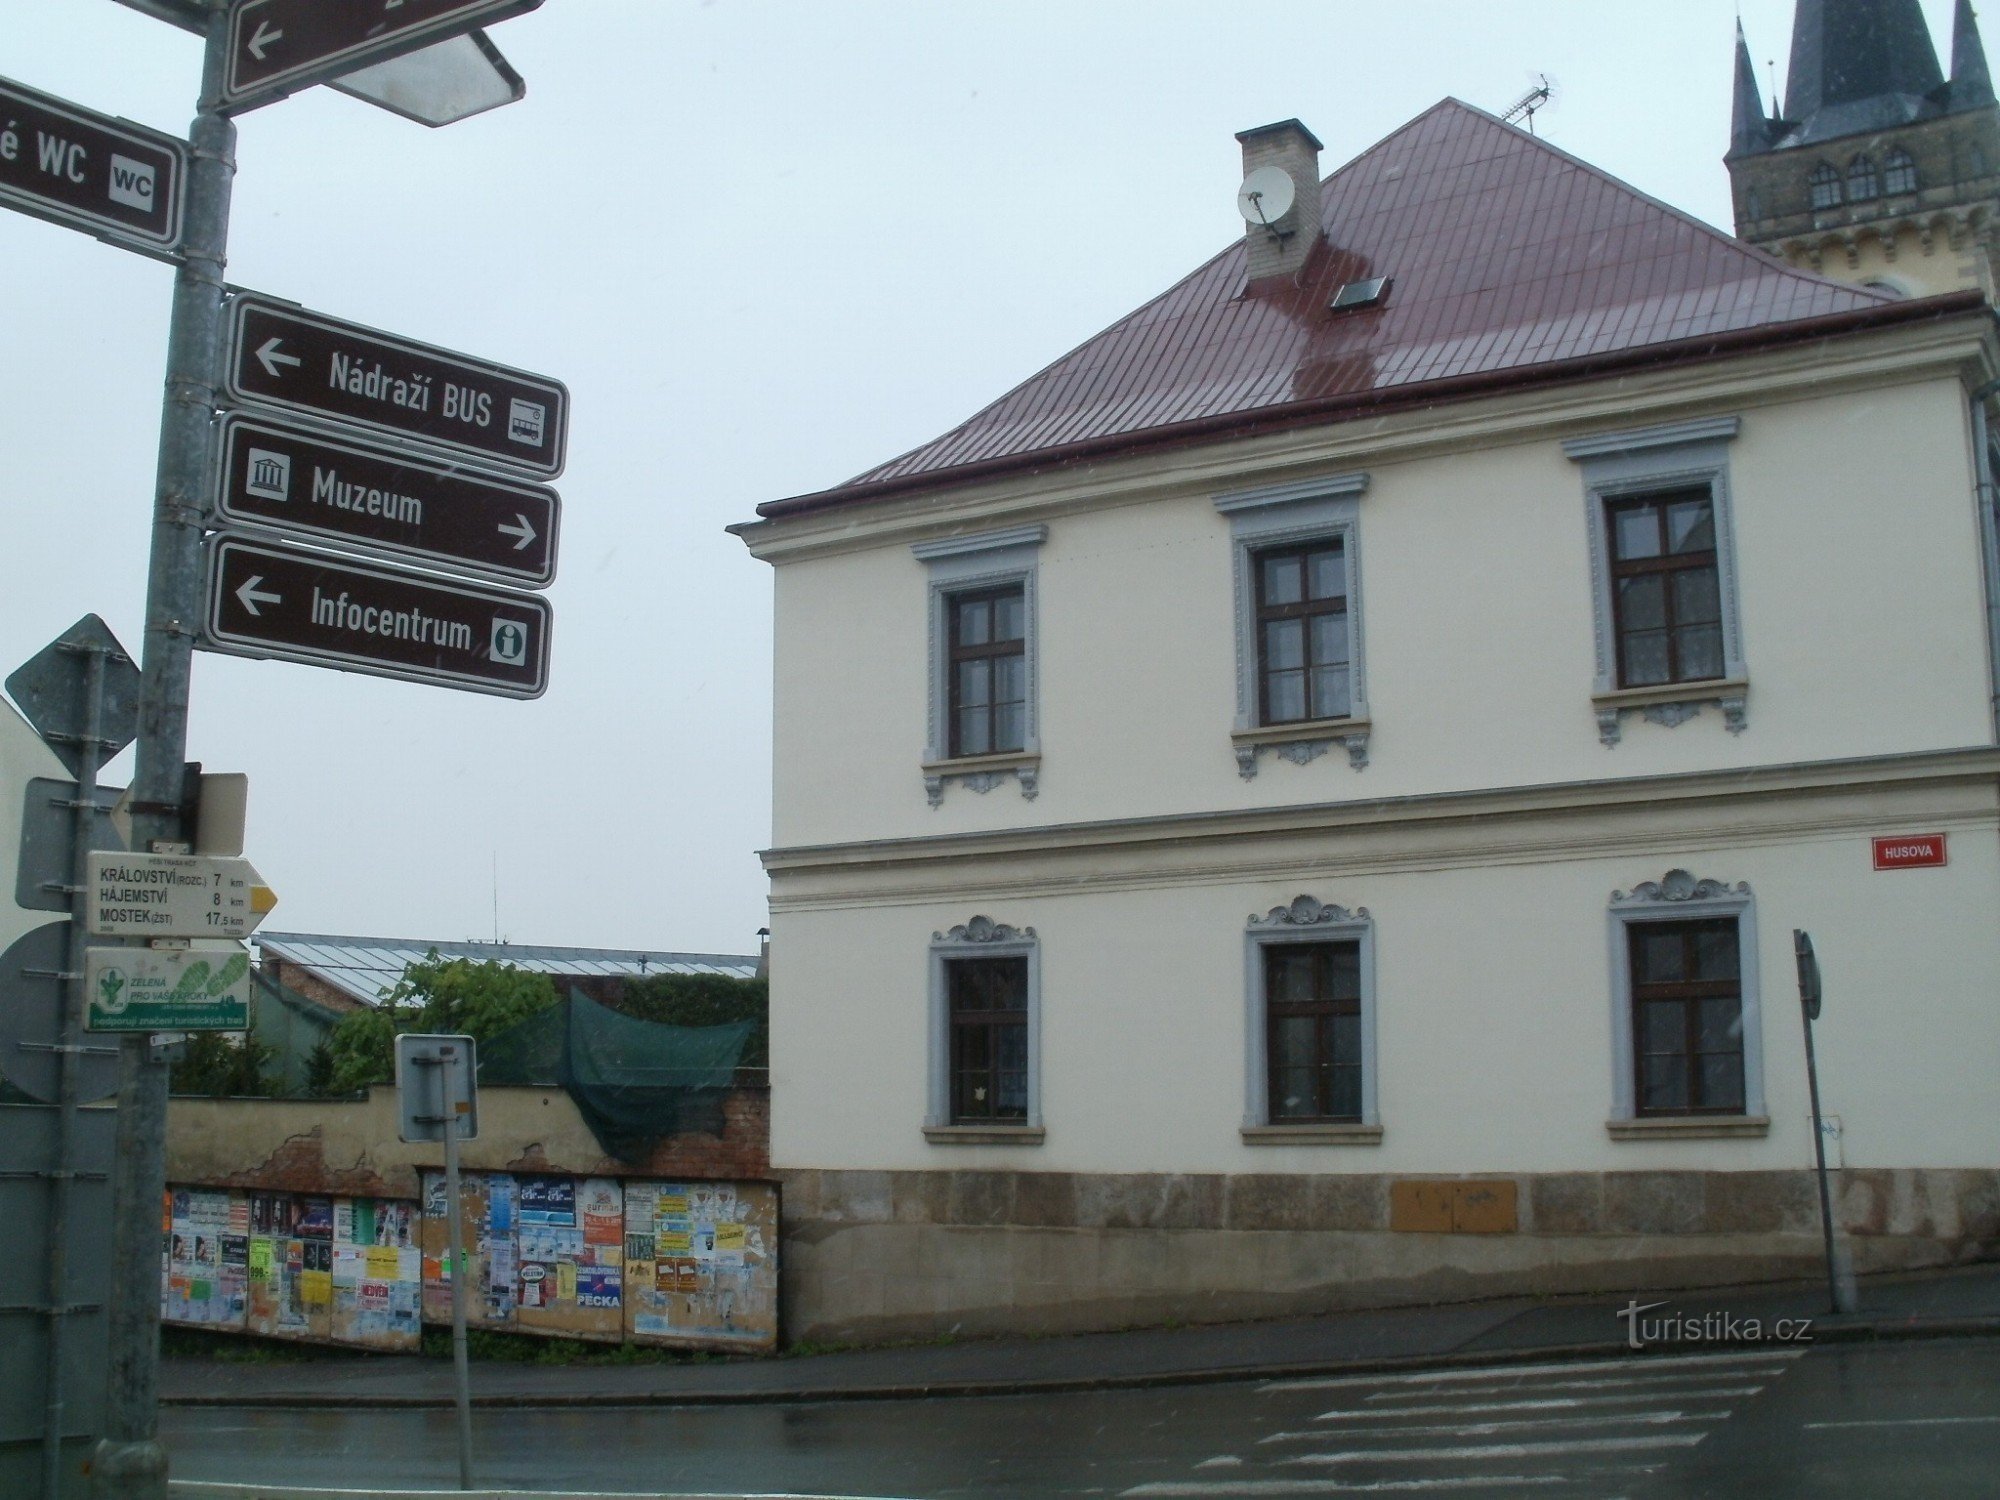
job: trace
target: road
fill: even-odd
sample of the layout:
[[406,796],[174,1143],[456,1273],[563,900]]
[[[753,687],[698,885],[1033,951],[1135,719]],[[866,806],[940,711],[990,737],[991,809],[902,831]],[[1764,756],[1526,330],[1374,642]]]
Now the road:
[[[1625,1500],[1744,1496],[1759,1500],[2000,1496],[2000,1340],[1931,1340],[1648,1357],[1635,1363],[1566,1363],[1048,1396],[717,1407],[509,1410],[477,1414],[478,1482],[527,1489],[749,1491],[919,1499],[1114,1496],[1142,1500],[1385,1494],[1469,1496],[1540,1495]],[[278,1484],[449,1489],[457,1478],[451,1413],[169,1409],[163,1425],[178,1478]]]

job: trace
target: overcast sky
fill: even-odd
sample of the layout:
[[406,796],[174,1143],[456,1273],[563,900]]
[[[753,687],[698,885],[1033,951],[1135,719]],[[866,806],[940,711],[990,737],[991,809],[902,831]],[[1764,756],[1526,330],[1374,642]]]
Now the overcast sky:
[[[1724,228],[1734,0],[1636,6],[1619,0],[1267,0],[1250,7],[1180,0],[553,0],[491,34],[529,84],[524,103],[434,132],[322,88],[241,117],[229,279],[334,315],[563,379],[574,397],[549,693],[529,704],[295,665],[197,656],[189,757],[252,777],[248,854],[281,896],[273,930],[750,953],[766,912],[757,852],[769,838],[770,579],[723,528],[766,500],[823,488],[938,434],[1182,276],[1238,235],[1239,130],[1297,115],[1324,140],[1329,171],[1448,94],[1498,113],[1547,73],[1558,95],[1537,121],[1543,135],[1655,196]],[[0,677],[86,612],[100,613],[138,656],[171,268],[0,208]],[[199,82],[199,40],[108,0],[0,0],[0,77],[183,135]],[[1742,0],[1758,68],[1787,54],[1792,0]],[[1923,0],[1946,59],[1952,0]]]

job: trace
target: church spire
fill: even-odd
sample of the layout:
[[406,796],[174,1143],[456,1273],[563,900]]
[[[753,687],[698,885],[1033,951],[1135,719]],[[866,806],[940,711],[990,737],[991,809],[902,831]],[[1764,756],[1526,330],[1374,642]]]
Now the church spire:
[[[1945,83],[1919,0],[1797,0],[1784,114],[1788,120],[1807,123],[1822,112],[1842,106],[1902,98],[1918,102],[1933,97]],[[1874,121],[1862,121],[1857,128],[1872,128]]]
[[1736,68],[1731,139],[1728,155],[1732,157],[1765,151],[1771,144],[1769,122],[1766,118],[1746,37],[1739,16],[1736,31]]
[[1954,33],[1950,90],[1950,108],[1955,111],[1993,105],[1996,101],[1986,58],[1971,0],[1957,0]]

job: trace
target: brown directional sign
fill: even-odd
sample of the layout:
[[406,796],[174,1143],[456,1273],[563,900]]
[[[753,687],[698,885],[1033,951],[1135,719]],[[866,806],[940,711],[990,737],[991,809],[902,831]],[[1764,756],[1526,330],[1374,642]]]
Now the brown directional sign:
[[252,542],[223,533],[209,546],[202,648],[227,654],[280,659],[509,697],[537,698],[547,687],[552,611],[546,599],[344,559],[283,545]]
[[549,488],[422,460],[389,448],[357,443],[233,412],[222,423],[216,509],[221,518],[314,540],[477,573],[507,582],[540,588],[554,579],[560,498]]
[[332,318],[253,293],[237,291],[232,295],[224,384],[231,401],[278,408],[472,456],[484,462],[552,478],[563,468],[569,403],[567,390],[560,382]]
[[5,79],[0,81],[0,203],[163,259],[174,259],[179,248],[187,144],[171,136],[95,113]]
[[224,113],[238,113],[267,104],[288,94],[537,8],[543,0],[239,0],[231,17],[225,75],[220,101]]

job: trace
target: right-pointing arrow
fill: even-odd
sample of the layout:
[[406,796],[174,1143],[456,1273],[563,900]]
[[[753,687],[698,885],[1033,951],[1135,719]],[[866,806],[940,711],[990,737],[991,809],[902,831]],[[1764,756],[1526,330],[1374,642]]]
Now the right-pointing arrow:
[[519,524],[499,523],[497,529],[503,534],[517,538],[514,548],[517,552],[524,549],[534,541],[538,534],[525,514],[517,513],[516,520]]
[[276,604],[282,602],[282,595],[260,591],[258,587],[263,581],[262,575],[253,575],[242,584],[236,592],[236,596],[248,612],[254,617],[261,617],[260,604]]
[[279,352],[283,343],[279,336],[273,336],[255,351],[255,356],[269,375],[276,377],[282,374],[281,366],[299,367],[303,364],[301,358]]
[[265,60],[265,49],[273,42],[283,37],[285,33],[280,29],[269,29],[269,20],[260,20],[256,31],[247,43],[247,49],[259,63]]

